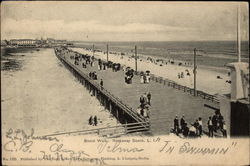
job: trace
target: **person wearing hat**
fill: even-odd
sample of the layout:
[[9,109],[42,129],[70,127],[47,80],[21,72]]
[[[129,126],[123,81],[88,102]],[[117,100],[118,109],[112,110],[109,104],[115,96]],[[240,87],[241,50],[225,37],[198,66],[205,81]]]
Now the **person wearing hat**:
[[143,84],[144,83],[144,79],[143,75],[145,74],[141,73],[140,78],[140,83]]
[[149,91],[147,94],[147,100],[149,105],[151,105],[151,101],[150,103],[151,99],[151,93]]
[[189,129],[189,136],[191,137],[195,137],[196,135],[196,129],[194,125],[195,124],[191,124],[191,127]]
[[142,109],[143,111],[143,116],[145,119],[149,117],[148,116],[146,108]]
[[189,133],[189,129],[186,122],[184,124],[183,132],[183,136],[186,137],[187,137]]
[[151,117],[150,116],[150,112],[149,105],[147,103],[145,106],[145,110],[147,114],[147,118]]
[[223,137],[227,137],[227,130],[226,126],[225,121],[221,122],[223,123],[222,134],[223,132]]
[[137,109],[137,114],[140,115],[141,115],[142,109],[140,105]]
[[202,118],[200,116],[198,119],[199,127],[198,125],[199,135],[200,137],[202,134]]
[[144,103],[143,101],[143,105],[145,106],[148,102],[148,100],[146,92],[143,94]]
[[209,132],[209,137],[213,137],[213,125],[211,116],[210,116],[207,123]]
[[144,96],[142,94],[140,97],[140,102],[142,109],[144,106],[144,101],[145,103],[144,99]]
[[199,134],[199,128],[198,130],[199,126],[198,119],[196,119],[194,123],[194,126],[196,130],[195,134],[196,134],[197,137]]
[[103,88],[103,80],[101,78],[100,84],[102,90]]
[[184,114],[183,114],[181,119],[180,120],[181,129],[183,132],[185,125],[185,123]]
[[179,128],[179,120],[177,114],[174,120],[174,131],[178,136]]
[[94,116],[93,122],[94,121],[93,125],[96,126],[97,126],[97,116]]

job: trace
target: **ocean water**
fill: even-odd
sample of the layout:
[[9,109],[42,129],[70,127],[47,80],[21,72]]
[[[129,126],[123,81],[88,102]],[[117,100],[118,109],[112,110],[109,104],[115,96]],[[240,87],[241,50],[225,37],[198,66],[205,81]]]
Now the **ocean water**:
[[[194,48],[198,49],[197,50],[197,65],[200,65],[216,67],[224,67],[228,63],[237,61],[237,45],[236,41],[208,41],[186,42],[176,42],[167,41],[163,42],[109,42],[109,51],[115,51],[127,53],[134,53],[134,46],[137,45],[137,50],[138,54],[146,55],[155,56],[159,58],[164,58],[168,59],[189,62],[193,62]],[[75,42],[76,46],[91,48],[94,43],[95,49],[106,50],[106,46],[107,42]],[[248,47],[249,43],[246,41],[241,42],[241,58],[243,62],[249,62],[249,51]]]

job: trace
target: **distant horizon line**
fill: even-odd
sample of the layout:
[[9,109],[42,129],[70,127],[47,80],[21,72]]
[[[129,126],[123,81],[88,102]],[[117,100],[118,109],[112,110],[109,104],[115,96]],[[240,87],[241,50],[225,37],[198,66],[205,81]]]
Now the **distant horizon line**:
[[[95,42],[108,42],[106,43],[111,42],[237,42],[237,38],[236,40],[158,40],[160,41],[152,40],[144,40],[128,41],[129,40],[119,41],[119,40],[117,41],[113,40],[115,41],[99,40],[101,41],[92,40],[94,41],[78,40],[61,39],[59,39],[49,37],[48,38],[44,38],[43,40],[47,40],[49,38],[49,39],[60,40],[65,40],[73,42],[84,42],[88,43]],[[7,40],[30,40],[28,39],[35,40],[40,40],[42,39],[32,38],[13,38],[9,39],[1,39],[1,41],[5,40],[9,41]],[[241,40],[241,42],[249,42],[249,40]]]
[[[237,42],[237,40],[167,40],[157,41],[151,40],[153,41],[148,40],[134,41],[92,41],[76,40],[70,40],[68,41],[79,42],[207,42],[209,41],[214,42],[218,42],[222,41],[224,42],[228,41],[229,42],[233,41]],[[243,42],[247,42],[250,40],[240,40]]]

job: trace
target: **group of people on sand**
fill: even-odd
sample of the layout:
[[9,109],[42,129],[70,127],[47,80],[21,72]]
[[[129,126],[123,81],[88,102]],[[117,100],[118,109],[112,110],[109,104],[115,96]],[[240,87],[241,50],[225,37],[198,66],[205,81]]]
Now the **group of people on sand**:
[[151,106],[151,94],[149,91],[148,93],[144,93],[144,94],[140,96],[140,104],[138,108],[137,109],[137,114],[145,118],[146,119],[148,119],[150,116],[150,111],[149,106]]
[[[219,79],[224,79],[219,75],[217,75],[216,78]],[[227,80],[224,82],[231,84],[231,80]],[[230,72],[228,72],[228,76],[230,76]]]
[[89,121],[89,125],[97,126],[98,123],[97,116],[92,117],[94,116],[90,116],[89,120],[87,121]]
[[183,72],[178,73],[177,78],[178,76],[178,79],[184,78],[186,76],[184,75],[189,76],[190,76],[190,73],[188,69],[186,69],[185,72],[187,74],[183,74],[185,73]]
[[140,83],[142,84],[146,84],[150,82],[150,71],[146,71],[145,73],[143,72],[140,73]]

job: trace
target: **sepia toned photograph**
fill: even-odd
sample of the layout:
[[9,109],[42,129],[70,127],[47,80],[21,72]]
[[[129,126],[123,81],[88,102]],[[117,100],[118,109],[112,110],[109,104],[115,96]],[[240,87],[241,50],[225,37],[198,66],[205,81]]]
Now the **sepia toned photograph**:
[[1,112],[2,164],[7,165],[183,165],[204,164],[209,165],[250,165],[250,148],[249,59],[249,7],[247,2],[204,2],[118,1],[5,1],[1,3]]

